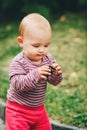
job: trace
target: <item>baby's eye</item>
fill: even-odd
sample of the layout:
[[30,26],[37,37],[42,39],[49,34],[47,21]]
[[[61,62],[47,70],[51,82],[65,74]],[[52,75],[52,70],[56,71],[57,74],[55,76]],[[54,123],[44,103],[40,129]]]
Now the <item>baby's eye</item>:
[[32,46],[38,48],[40,46],[38,45],[34,45]]
[[48,47],[50,45],[46,45],[43,47]]

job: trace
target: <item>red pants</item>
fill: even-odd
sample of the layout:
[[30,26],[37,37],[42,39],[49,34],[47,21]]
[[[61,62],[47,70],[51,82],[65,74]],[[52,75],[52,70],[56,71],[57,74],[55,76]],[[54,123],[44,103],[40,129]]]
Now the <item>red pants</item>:
[[16,103],[10,102],[12,101],[7,101],[6,108],[6,130],[52,130],[52,128],[48,118],[48,116],[45,109],[44,105],[37,108],[32,108],[23,106]]

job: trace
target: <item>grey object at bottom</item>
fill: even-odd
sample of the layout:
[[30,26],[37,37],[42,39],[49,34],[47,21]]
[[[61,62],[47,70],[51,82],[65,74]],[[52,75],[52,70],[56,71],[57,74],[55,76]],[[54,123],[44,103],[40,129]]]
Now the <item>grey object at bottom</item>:
[[0,130],[5,130],[5,125],[2,119],[0,119]]

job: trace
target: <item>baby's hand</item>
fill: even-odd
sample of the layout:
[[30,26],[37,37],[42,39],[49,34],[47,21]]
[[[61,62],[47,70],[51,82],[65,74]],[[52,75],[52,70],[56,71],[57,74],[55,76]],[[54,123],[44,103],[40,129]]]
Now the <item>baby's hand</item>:
[[62,73],[61,67],[56,63],[54,63],[50,65],[51,73],[55,74],[56,75],[60,75],[58,74]]
[[49,67],[50,66],[43,66],[38,68],[38,72],[41,78],[43,79],[47,79],[47,76],[51,75],[51,71]]

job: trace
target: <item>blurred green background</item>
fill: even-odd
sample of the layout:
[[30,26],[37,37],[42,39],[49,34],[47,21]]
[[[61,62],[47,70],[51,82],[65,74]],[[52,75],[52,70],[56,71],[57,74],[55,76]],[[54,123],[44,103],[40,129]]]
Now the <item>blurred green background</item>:
[[39,0],[33,1],[27,0],[1,0],[0,3],[0,98],[5,101],[6,101],[6,96],[7,90],[9,87],[9,76],[8,78],[9,65],[12,59],[15,55],[21,51],[21,50],[17,43],[18,29],[19,24],[22,18],[29,13],[37,12],[41,14],[47,18],[50,22],[52,27],[53,33],[52,41],[50,46],[49,51],[56,59],[59,64],[62,68],[63,72],[63,76],[64,78],[61,84],[60,84],[56,87],[49,84],[48,85],[45,103],[50,118],[54,119],[68,125],[72,125],[77,126],[83,128],[87,127],[87,68],[86,70],[87,64],[87,10],[87,0],[53,0],[55,1],[49,0],[43,0],[45,1]]
[[30,0],[1,0],[0,3],[0,21],[2,20],[3,22],[8,20],[9,21],[13,21],[18,20],[23,17],[27,14],[32,12],[36,12],[40,13],[46,17],[46,18],[51,20],[54,19],[58,18],[61,15],[67,12],[73,12],[75,13],[80,12],[87,11],[87,0],[53,0],[55,1],[51,0],[35,0],[37,1],[33,0],[32,1]]

